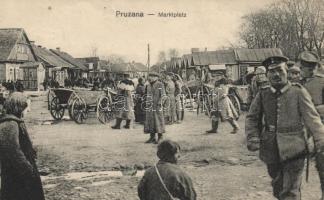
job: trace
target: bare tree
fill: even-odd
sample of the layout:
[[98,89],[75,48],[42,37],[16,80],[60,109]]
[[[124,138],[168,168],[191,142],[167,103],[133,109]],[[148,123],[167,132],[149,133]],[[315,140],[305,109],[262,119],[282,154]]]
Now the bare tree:
[[157,63],[160,63],[158,64],[165,62],[167,60],[165,51],[160,51],[158,55],[158,58]]
[[248,48],[273,48],[277,47],[282,49],[285,55],[291,58],[296,58],[301,51],[306,50],[315,50],[321,56],[321,49],[323,46],[324,35],[323,31],[324,29],[323,24],[324,24],[322,15],[324,4],[322,0],[283,0],[282,2],[270,5],[267,10],[261,10],[250,14],[243,17],[244,22],[241,29],[240,36]]
[[168,55],[169,59],[173,58],[174,57],[179,57],[179,51],[177,49],[173,48],[172,48],[168,50]]

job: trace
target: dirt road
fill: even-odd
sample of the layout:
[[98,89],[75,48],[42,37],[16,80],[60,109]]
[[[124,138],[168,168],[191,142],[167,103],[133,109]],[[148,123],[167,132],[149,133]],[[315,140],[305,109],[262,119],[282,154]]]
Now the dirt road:
[[[130,130],[114,130],[110,128],[111,124],[105,125],[100,124],[95,118],[88,120],[86,124],[79,125],[69,120],[64,120],[54,123],[47,109],[46,96],[32,97],[32,107],[26,118],[28,128],[32,136],[33,143],[38,148],[38,162],[41,172],[48,175],[42,177],[47,199],[52,200],[66,199],[79,200],[94,199],[98,200],[103,199],[115,200],[120,199],[130,200],[137,199],[137,185],[145,168],[151,166],[157,161],[156,152],[156,145],[143,143],[149,137],[144,134],[142,125],[134,124]],[[183,169],[189,173],[193,180],[198,194],[198,199],[205,200],[250,200],[257,199],[272,200],[270,181],[266,172],[264,164],[259,161],[256,153],[247,152],[244,140],[244,113],[239,120],[241,128],[238,134],[228,134],[231,130],[229,124],[221,123],[218,134],[205,135],[204,131],[210,128],[209,119],[203,115],[198,116],[191,112],[186,112],[184,123],[167,126],[167,133],[165,137],[180,142],[182,153],[179,163]],[[302,183],[303,199],[312,200],[318,200],[320,194],[318,178],[312,162],[309,183]]]

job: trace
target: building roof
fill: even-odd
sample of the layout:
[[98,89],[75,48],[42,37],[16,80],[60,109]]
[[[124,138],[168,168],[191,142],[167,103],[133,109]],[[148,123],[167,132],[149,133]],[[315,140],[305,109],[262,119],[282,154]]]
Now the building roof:
[[33,45],[32,46],[32,47],[36,55],[39,59],[40,60],[44,62],[46,66],[65,68],[69,68],[71,69],[76,68],[75,66],[67,62],[60,57],[44,47]]
[[60,50],[58,50],[50,49],[50,51],[54,53],[60,57],[65,61],[73,65],[77,68],[83,70],[81,71],[86,71],[88,70],[86,66],[84,66],[84,64],[67,53]]
[[147,66],[141,63],[135,62],[132,63],[132,64],[134,68],[135,71],[140,72],[147,72],[148,70]]
[[250,49],[240,48],[242,49],[237,49],[233,50],[235,51],[237,61],[243,63],[241,62],[250,63],[259,63],[266,59],[268,57],[278,55],[282,56],[283,54],[280,48],[272,48],[254,49]]
[[[30,43],[26,33],[25,33],[24,29],[20,28],[3,28],[5,29],[0,29],[0,60],[3,61],[7,61],[13,48],[19,39],[23,36],[25,37],[29,45],[29,43]],[[37,59],[32,49],[31,50],[33,55],[35,59],[36,61]]]
[[229,64],[235,64],[236,62],[235,58],[235,54],[233,50],[219,50],[215,51],[210,51],[198,52],[194,52],[192,55],[191,65],[199,66],[210,65]]

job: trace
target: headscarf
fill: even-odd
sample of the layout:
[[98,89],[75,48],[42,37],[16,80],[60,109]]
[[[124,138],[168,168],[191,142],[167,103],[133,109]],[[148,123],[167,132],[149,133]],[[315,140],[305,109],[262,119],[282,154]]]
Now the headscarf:
[[25,96],[20,92],[13,92],[6,100],[4,103],[4,107],[6,114],[10,114],[15,116],[21,119],[23,111],[27,108],[28,104],[27,101],[27,97]]

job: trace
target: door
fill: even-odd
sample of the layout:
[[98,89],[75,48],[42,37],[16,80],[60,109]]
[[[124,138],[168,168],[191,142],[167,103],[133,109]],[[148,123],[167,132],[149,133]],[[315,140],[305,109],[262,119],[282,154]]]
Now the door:
[[31,68],[25,67],[27,68],[23,68],[23,84],[25,89],[32,90],[37,90],[37,68]]

